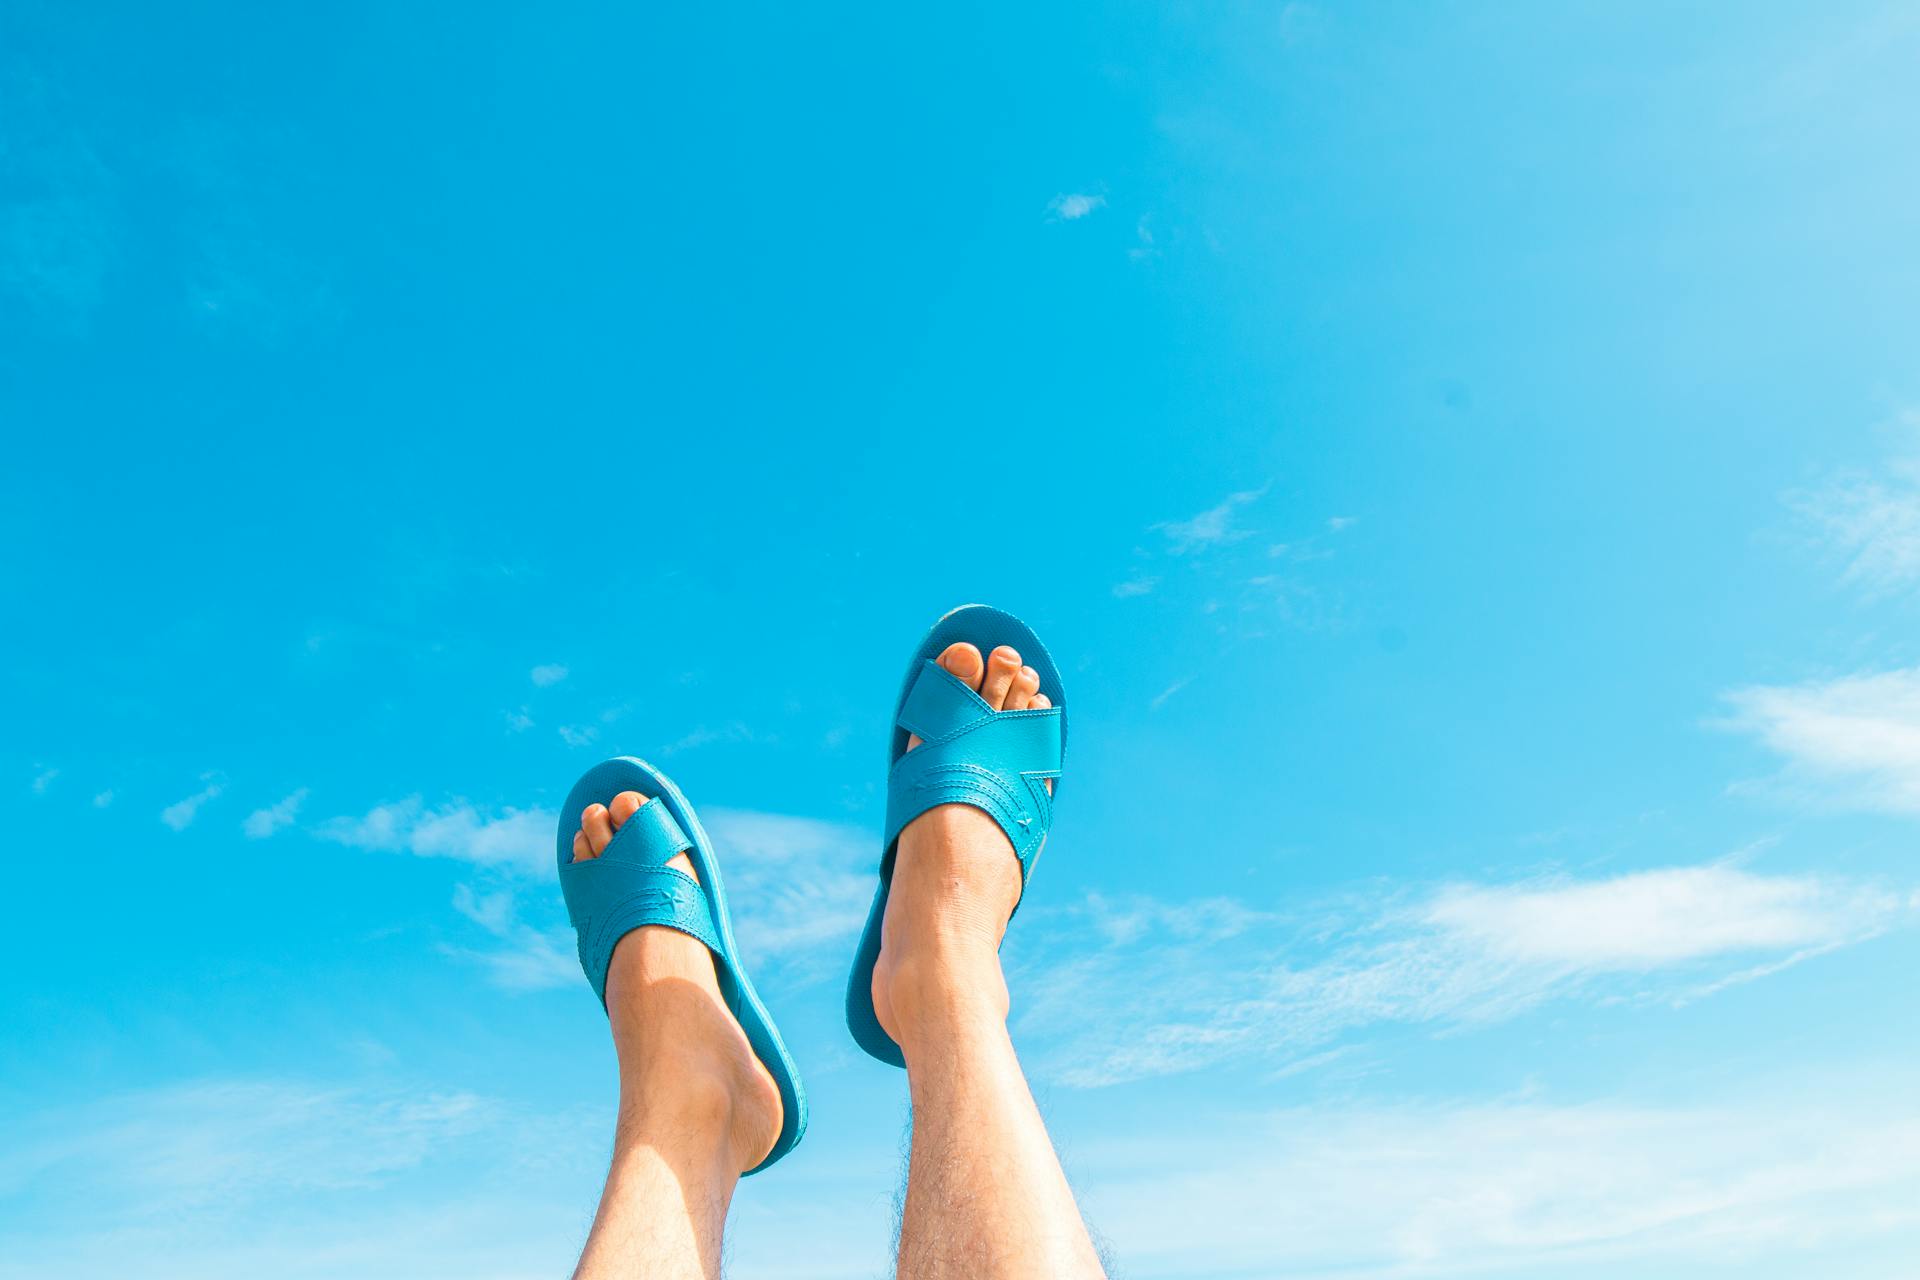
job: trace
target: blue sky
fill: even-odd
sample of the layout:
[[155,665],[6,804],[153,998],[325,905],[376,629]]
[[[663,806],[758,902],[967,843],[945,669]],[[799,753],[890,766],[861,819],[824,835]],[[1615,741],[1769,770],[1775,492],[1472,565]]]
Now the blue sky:
[[1035,622],[1067,674],[1075,746],[1059,824],[1008,948],[1018,1041],[1088,1214],[1129,1278],[1319,1276],[1907,1277],[1920,1242],[1920,870],[1920,384],[1913,299],[1920,294],[1920,21],[1905,5],[1347,6],[1295,4],[526,12],[502,5],[145,8],[13,5],[0,18],[0,596],[5,602],[0,965],[0,1276],[517,1278],[556,1274],[584,1236],[610,1135],[612,1055],[547,867],[554,804],[595,759],[632,752],[662,763],[713,819],[746,947],[815,1098],[808,1141],[736,1201],[734,1272],[787,1278],[882,1275],[906,1110],[902,1077],[858,1055],[839,1022],[840,985],[876,858],[887,711],[905,654],[944,608],[986,599]]

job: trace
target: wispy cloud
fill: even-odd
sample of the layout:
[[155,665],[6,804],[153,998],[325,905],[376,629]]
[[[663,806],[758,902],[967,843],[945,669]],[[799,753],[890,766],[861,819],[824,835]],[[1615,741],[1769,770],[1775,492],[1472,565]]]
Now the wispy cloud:
[[1150,700],[1150,708],[1157,710],[1189,685],[1194,677],[1189,676],[1176,679]]
[[1785,951],[1852,940],[1878,929],[1897,901],[1879,893],[1838,889],[1817,878],[1755,875],[1723,864],[1644,871],[1600,881],[1529,886],[1452,885],[1442,889],[1418,912],[1421,922],[1436,928],[1454,942],[1499,960],[1593,972],[1643,972],[1700,958],[1740,952]]
[[582,1206],[590,1206],[605,1154],[608,1113],[597,1082],[575,1104],[561,1091],[535,1110],[452,1086],[395,1084],[383,1062],[379,1082],[220,1077],[131,1092],[70,1091],[84,1101],[48,1103],[44,1090],[24,1108],[10,1108],[0,1161],[0,1279],[141,1277],[145,1280],[334,1280],[501,1280],[545,1274],[580,1245]]
[[1753,735],[1787,761],[1783,772],[1772,780],[1741,785],[1838,806],[1909,814],[1920,813],[1920,666],[1787,686],[1755,686],[1726,695],[1735,712],[1726,725]]
[[880,849],[876,833],[846,824],[738,809],[715,809],[705,817],[728,877],[729,897],[743,946],[752,955],[774,956],[814,977],[817,961],[837,971],[846,945],[859,931],[873,896]]
[[[1843,580],[1875,596],[1920,585],[1920,454],[1893,458],[1878,472],[1857,470],[1841,474],[1816,491],[1789,495],[1789,502],[1808,523],[1821,543],[1841,561]],[[1901,414],[1900,425],[1910,437],[1920,438],[1920,410]]]
[[1107,202],[1103,195],[1095,194],[1071,193],[1056,195],[1046,207],[1056,219],[1068,221],[1079,220],[1104,207]]
[[1213,506],[1190,517],[1152,524],[1148,531],[1160,535],[1155,547],[1135,547],[1125,577],[1111,589],[1122,600],[1160,592],[1168,601],[1196,606],[1219,635],[1242,641],[1263,640],[1276,627],[1311,630],[1339,628],[1348,621],[1341,579],[1327,567],[1336,557],[1335,543],[1359,518],[1341,515],[1316,518],[1310,530],[1286,541],[1277,541],[1252,518],[1252,508],[1271,490],[1271,484],[1232,493]]
[[1154,903],[1147,924],[1112,927],[1116,904],[1103,900],[1064,913],[1047,943],[1029,958],[1030,938],[1016,933],[1008,952],[1046,977],[1018,1016],[1045,1049],[1046,1068],[1064,1083],[1093,1086],[1193,1069],[1228,1059],[1256,1056],[1278,1067],[1387,1023],[1462,1027],[1505,1020],[1547,1002],[1583,994],[1679,1004],[1879,933],[1902,921],[1909,909],[1896,892],[1812,876],[1763,876],[1721,863],[1638,872],[1600,880],[1445,885],[1417,894],[1378,894],[1292,922],[1215,903],[1176,908]]
[[460,914],[479,926],[499,944],[485,949],[446,947],[447,953],[482,965],[493,984],[506,990],[521,991],[566,987],[582,980],[571,929],[561,927],[538,928],[520,919],[517,895],[506,888],[487,893],[477,892],[471,885],[457,885],[452,905]]
[[303,786],[272,805],[253,811],[242,823],[243,834],[250,839],[264,839],[293,824],[309,790]]
[[1104,945],[1118,947],[1158,938],[1179,941],[1223,942],[1276,919],[1272,914],[1253,910],[1235,899],[1218,897],[1171,902],[1155,898],[1114,898],[1095,892],[1088,895],[1076,910]]
[[1269,486],[1232,493],[1219,504],[1185,520],[1159,523],[1151,527],[1167,536],[1172,552],[1183,555],[1206,548],[1237,541],[1250,536],[1252,531],[1235,527],[1234,519],[1238,510],[1264,496]]
[[1139,262],[1159,257],[1161,253],[1151,226],[1151,215],[1142,215],[1136,222],[1136,244],[1128,250],[1128,255],[1131,260]]
[[380,1095],[277,1081],[226,1080],[127,1094],[62,1113],[41,1113],[32,1132],[19,1133],[0,1156],[0,1192],[15,1193],[46,1180],[78,1177],[124,1212],[142,1216],[224,1208],[283,1194],[369,1185],[384,1175],[420,1163],[436,1145],[471,1130],[483,1116],[486,1104],[472,1094]]
[[1110,1231],[1115,1249],[1144,1275],[1380,1277],[1509,1274],[1614,1274],[1659,1274],[1747,1274],[1756,1255],[1799,1262],[1776,1274],[1820,1274],[1836,1240],[1860,1246],[1920,1243],[1920,1081],[1904,1076],[1802,1080],[1700,1102],[1556,1101],[1522,1098],[1305,1106],[1194,1119],[1083,1147],[1079,1182],[1089,1216]]
[[[480,929],[489,939],[482,945],[441,945],[443,954],[480,966],[493,986],[514,992],[564,987],[580,980],[572,933],[560,916],[557,896],[550,887],[554,815],[543,811],[508,811],[495,817],[458,802],[430,812],[413,797],[397,805],[384,806],[359,819],[336,819],[322,827],[321,835],[361,848],[452,858],[472,864],[494,883],[483,889],[464,882],[454,886],[453,909]],[[539,884],[538,903],[547,923],[539,926],[521,918],[523,890],[530,881]]]
[[[579,980],[571,932],[565,927],[558,893],[551,888],[557,815],[546,808],[488,811],[459,800],[431,808],[416,796],[375,808],[358,817],[336,817],[315,828],[321,838],[359,849],[455,859],[482,870],[490,884],[456,886],[453,908],[494,940],[485,947],[448,947],[448,952],[483,965],[499,986],[531,990]],[[789,981],[810,981],[839,966],[846,943],[857,933],[872,896],[879,849],[873,833],[846,824],[716,806],[701,813],[725,869],[736,931],[748,957],[780,961]],[[541,891],[531,896],[522,891],[537,882]]]
[[542,664],[532,668],[530,676],[532,683],[538,687],[549,687],[563,681],[569,673],[568,668],[560,664]]
[[315,829],[321,838],[355,848],[461,860],[478,866],[533,877],[551,876],[553,868],[555,817],[549,810],[504,808],[494,813],[457,800],[436,808],[428,808],[418,795],[372,809],[362,817],[335,817]]
[[41,768],[31,781],[31,790],[37,795],[44,795],[60,774],[60,770],[56,767]]
[[599,732],[597,728],[590,726],[565,725],[560,727],[558,731],[561,738],[569,747],[580,748],[589,746],[599,738]]
[[664,744],[659,749],[659,756],[670,757],[686,751],[718,743],[753,743],[767,740],[743,723],[735,721],[718,727],[700,725],[678,738]]
[[112,804],[116,793],[111,789],[106,789],[95,794],[91,801],[93,807],[103,809]]
[[8,1206],[0,1232],[0,1278],[144,1276],[150,1280],[238,1280],[265,1275],[300,1280],[350,1275],[371,1280],[447,1280],[531,1275],[578,1243],[577,1202],[591,1203],[592,1162],[604,1152],[605,1115],[570,1105],[537,1115],[459,1088],[217,1077],[10,1114],[7,1143],[0,1145],[0,1201]]
[[222,794],[223,784],[214,773],[202,776],[202,781],[206,783],[201,790],[163,809],[160,814],[161,822],[176,832],[185,830],[193,821],[202,807]]

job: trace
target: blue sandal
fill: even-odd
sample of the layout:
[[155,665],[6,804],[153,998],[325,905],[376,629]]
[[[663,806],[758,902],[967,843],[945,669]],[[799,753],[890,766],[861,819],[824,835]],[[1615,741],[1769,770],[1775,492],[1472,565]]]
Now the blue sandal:
[[[797,1145],[807,1125],[807,1103],[798,1070],[738,959],[723,883],[711,844],[688,801],[665,775],[634,757],[617,757],[591,768],[573,787],[560,814],[557,847],[559,876],[570,919],[577,931],[579,960],[604,1009],[606,975],[617,943],[631,930],[648,925],[668,926],[698,939],[712,951],[721,994],[779,1089],[783,1110],[782,1129],[769,1154],[747,1174],[765,1169]],[[594,803],[609,804],[617,794],[631,789],[649,799],[617,832],[600,857],[574,862],[571,842],[585,808]],[[665,864],[682,851],[689,856],[699,880]]]
[[[880,1025],[873,1009],[871,987],[899,835],[904,826],[929,809],[951,803],[969,804],[991,815],[1006,835],[1019,862],[1023,888],[1050,829],[1065,757],[1065,698],[1058,671],[1037,635],[1016,617],[984,605],[968,605],[943,616],[928,633],[909,666],[897,705],[891,742],[884,852],[879,869],[880,882],[851,970],[846,1001],[847,1022],[854,1039],[871,1056],[896,1066],[905,1066],[900,1048]],[[1012,646],[1039,675],[1040,690],[1054,704],[1048,709],[995,712],[974,690],[939,666],[937,658],[947,647],[962,640],[975,644],[984,656],[1000,645]],[[921,736],[923,744],[908,753],[909,734]]]

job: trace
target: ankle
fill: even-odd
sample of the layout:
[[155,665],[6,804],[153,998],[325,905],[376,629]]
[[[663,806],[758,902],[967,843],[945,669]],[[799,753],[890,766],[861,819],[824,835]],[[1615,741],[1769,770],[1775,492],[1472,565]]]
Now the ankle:
[[664,1128],[725,1131],[733,1118],[735,1089],[732,1069],[719,1055],[687,1046],[659,1045],[620,1054],[620,1089],[619,1122],[622,1130],[652,1131]]
[[1008,989],[995,950],[980,947],[977,939],[967,939],[951,947],[929,942],[907,953],[884,958],[889,962],[875,968],[873,993],[876,1012],[885,1029],[909,1055],[917,1045],[977,1033],[1003,1031],[1010,1008]]
[[751,1077],[752,1067],[734,1054],[715,1052],[699,1046],[663,1045],[621,1055],[617,1143],[623,1147],[648,1146],[712,1158],[736,1175],[763,1158],[778,1130],[778,1101]]
[[697,942],[663,930],[641,929],[623,942],[610,972],[607,1006],[619,1063],[621,1086],[620,1141],[676,1151],[688,1158],[719,1160],[733,1174],[759,1163],[778,1136],[782,1106],[777,1087],[718,991],[710,955]]

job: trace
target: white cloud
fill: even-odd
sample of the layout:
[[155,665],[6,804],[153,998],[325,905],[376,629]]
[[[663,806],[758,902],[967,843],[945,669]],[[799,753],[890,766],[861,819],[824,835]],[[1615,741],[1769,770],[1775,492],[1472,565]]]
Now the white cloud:
[[23,1134],[0,1155],[0,1190],[13,1194],[51,1179],[74,1176],[127,1212],[136,1214],[189,1212],[213,1205],[232,1210],[238,1203],[280,1194],[368,1185],[387,1174],[419,1163],[437,1144],[471,1130],[484,1114],[485,1104],[472,1094],[379,1095],[276,1081],[209,1081],[119,1096],[61,1114],[40,1114],[35,1132]]
[[1882,894],[1840,891],[1812,877],[1758,876],[1719,864],[1642,872],[1594,882],[1538,886],[1450,886],[1441,890],[1421,911],[1423,921],[1491,956],[1521,963],[1570,966],[1589,971],[1643,971],[1698,958],[1745,951],[1788,951],[1852,939],[1864,923],[1871,927],[1883,920],[1893,904]]
[[1041,1048],[1044,1071],[1066,1084],[1095,1086],[1195,1069],[1221,1061],[1256,1055],[1278,1069],[1386,1023],[1460,1027],[1506,1020],[1551,1000],[1582,996],[1680,1004],[1876,935],[1899,924],[1908,908],[1896,893],[1812,876],[1761,876],[1723,864],[1638,872],[1600,880],[1444,886],[1415,895],[1380,895],[1318,910],[1289,928],[1269,914],[1215,904],[1154,905],[1142,926],[1126,904],[1097,899],[1063,913],[1041,943],[1017,929],[1008,942],[1009,960],[1038,974],[1015,1013]]
[[1133,1270],[1148,1275],[1353,1277],[1512,1274],[1627,1274],[1731,1274],[1824,1274],[1836,1245],[1883,1246],[1892,1259],[1920,1244],[1920,1082],[1906,1077],[1805,1081],[1705,1103],[1652,1105],[1610,1100],[1571,1104],[1527,1099],[1306,1106],[1159,1125],[1129,1138],[1087,1143],[1077,1151],[1083,1204]]
[[664,744],[659,749],[659,756],[670,757],[685,751],[717,743],[751,743],[771,740],[764,739],[743,723],[735,721],[716,729],[706,725],[700,725],[679,738]]
[[1092,929],[1108,946],[1122,946],[1158,935],[1181,940],[1223,941],[1238,936],[1257,924],[1275,919],[1266,913],[1258,912],[1231,898],[1219,897],[1174,903],[1152,898],[1112,899],[1097,893],[1089,893],[1079,909]]
[[200,791],[164,808],[160,815],[160,821],[176,832],[185,830],[194,820],[200,808],[220,795],[223,789],[222,783],[214,779],[214,775],[203,775],[203,781],[207,784]]
[[[1791,495],[1789,499],[1821,541],[1842,563],[1842,580],[1876,596],[1920,585],[1920,456],[1893,459],[1880,474],[1858,471],[1842,474],[1816,493]],[[1908,411],[1900,420],[1909,433],[1920,434],[1920,411]]]
[[559,734],[565,744],[571,747],[579,748],[591,745],[599,736],[598,730],[590,726],[578,726],[569,725],[560,727]]
[[360,818],[338,817],[322,824],[316,831],[324,839],[363,849],[458,859],[479,866],[538,877],[551,876],[555,855],[555,816],[549,811],[506,808],[496,813],[486,812],[459,800],[434,809],[426,808],[419,796],[412,796],[395,803],[378,806]]
[[[846,948],[859,930],[873,894],[879,850],[871,833],[832,822],[716,807],[703,814],[725,876],[736,935],[748,963],[779,960],[789,982],[806,982],[840,974]],[[463,884],[455,889],[454,907],[502,944],[488,949],[447,948],[450,953],[483,965],[496,985],[515,991],[564,986],[581,981],[573,933],[563,922],[558,894],[549,892],[541,903],[558,922],[546,928],[521,920],[519,895],[510,886],[483,893]],[[554,822],[550,814],[527,815],[546,840]]]
[[112,789],[107,789],[93,795],[91,803],[93,807],[103,809],[109,806],[113,801],[115,793]]
[[244,835],[250,839],[260,839],[268,837],[293,823],[303,802],[308,794],[308,789],[303,787],[291,793],[273,805],[259,809],[248,815],[242,825]]
[[0,1280],[57,1275],[82,1280],[138,1275],[151,1280],[327,1279],[348,1275],[374,1280],[519,1280],[579,1246],[582,1205],[590,1207],[609,1120],[602,1102],[531,1114],[454,1087],[401,1087],[244,1078],[200,1080],[158,1089],[114,1093],[9,1115],[8,1141],[0,1146],[0,1197],[10,1208],[0,1255]]
[[521,991],[566,987],[582,980],[573,934],[567,927],[539,929],[519,919],[516,896],[510,889],[480,894],[467,884],[456,885],[453,903],[456,910],[505,945],[490,949],[447,948],[447,953],[482,964],[493,984],[507,990]]
[[40,770],[32,780],[31,789],[36,794],[45,794],[53,781],[58,777],[60,769],[51,767]]
[[1786,761],[1786,770],[1769,784],[1772,789],[1850,807],[1910,814],[1920,813],[1920,666],[1789,686],[1756,686],[1727,694],[1735,713],[1728,726],[1751,733]]
[[1217,634],[1242,641],[1258,641],[1271,636],[1276,627],[1308,630],[1343,629],[1351,624],[1340,580],[1326,566],[1336,555],[1334,543],[1341,533],[1358,522],[1356,517],[1340,516],[1317,518],[1314,531],[1290,542],[1273,541],[1248,520],[1249,509],[1271,490],[1271,484],[1232,493],[1210,508],[1185,519],[1159,522],[1148,527],[1164,539],[1157,553],[1136,547],[1125,579],[1111,589],[1118,599],[1142,595],[1159,588],[1165,574],[1169,592],[1196,606]]
[[[430,809],[415,795],[356,817],[336,817],[316,828],[321,838],[360,849],[458,859],[500,878],[486,890],[464,885],[455,888],[454,909],[506,946],[484,950],[449,948],[449,952],[485,965],[498,985],[519,990],[579,981],[571,931],[565,927],[558,891],[545,886],[533,906],[556,923],[522,920],[518,884],[553,880],[557,814],[544,809],[485,811],[460,800]],[[780,959],[796,981],[821,977],[844,961],[845,946],[858,931],[873,894],[879,853],[877,837],[864,829],[815,819],[715,807],[702,812],[725,876],[737,935],[748,958]]]
[[1103,195],[1074,193],[1057,195],[1048,204],[1048,209],[1057,219],[1070,221],[1083,218],[1105,206],[1107,202]]
[[715,844],[741,944],[749,956],[778,957],[812,976],[845,963],[844,948],[858,933],[875,891],[880,849],[878,834],[859,827],[813,819],[718,807],[703,816]]
[[1188,676],[1176,679],[1150,700],[1150,708],[1157,710],[1189,685],[1194,677]]
[[549,687],[562,681],[568,676],[568,668],[560,664],[542,664],[532,668],[530,675],[533,684],[539,687]]
[[1217,505],[1187,520],[1161,523],[1151,527],[1165,534],[1174,554],[1184,554],[1249,537],[1251,531],[1234,528],[1234,515],[1240,508],[1258,499],[1267,492],[1267,485],[1261,488],[1233,493]]
[[[451,1087],[218,1078],[152,1091],[110,1093],[74,1106],[48,1106],[43,1096],[8,1114],[7,1141],[0,1144],[0,1199],[8,1208],[0,1236],[0,1280],[259,1280],[532,1280],[577,1255],[604,1172],[614,1101],[611,1079],[596,1060],[529,1107]],[[812,1173],[736,1205],[728,1249],[741,1273],[790,1280],[822,1280],[877,1271],[889,1227],[885,1201],[863,1193],[893,1162],[891,1149],[879,1149],[852,1174],[810,1145]]]
[[1128,250],[1128,257],[1135,262],[1143,261],[1160,256],[1161,251],[1156,246],[1156,240],[1151,228],[1151,215],[1142,215],[1136,222],[1136,244]]
[[522,732],[534,726],[535,722],[528,713],[526,708],[522,707],[517,711],[512,711],[505,713],[505,718],[510,729],[514,732]]
[[[1920,1236],[1920,1080],[1908,1066],[1696,1088],[1664,1087],[1660,1099],[1545,1095],[1334,1100],[1275,1107],[1254,1092],[1143,1094],[1123,1124],[1063,1107],[1053,1126],[1082,1205],[1130,1276],[1203,1279],[1462,1276],[1907,1276]],[[603,1166],[611,1097],[589,1079],[590,1101],[535,1114],[467,1092],[216,1079],[23,1116],[0,1151],[0,1193],[16,1208],[0,1259],[4,1280],[49,1276],[222,1280],[269,1275],[290,1280],[521,1280],[577,1248]],[[833,1146],[809,1147],[807,1177],[771,1180],[737,1205],[729,1243],[742,1274],[807,1280],[884,1271],[888,1206],[872,1189],[898,1163],[891,1124]]]

